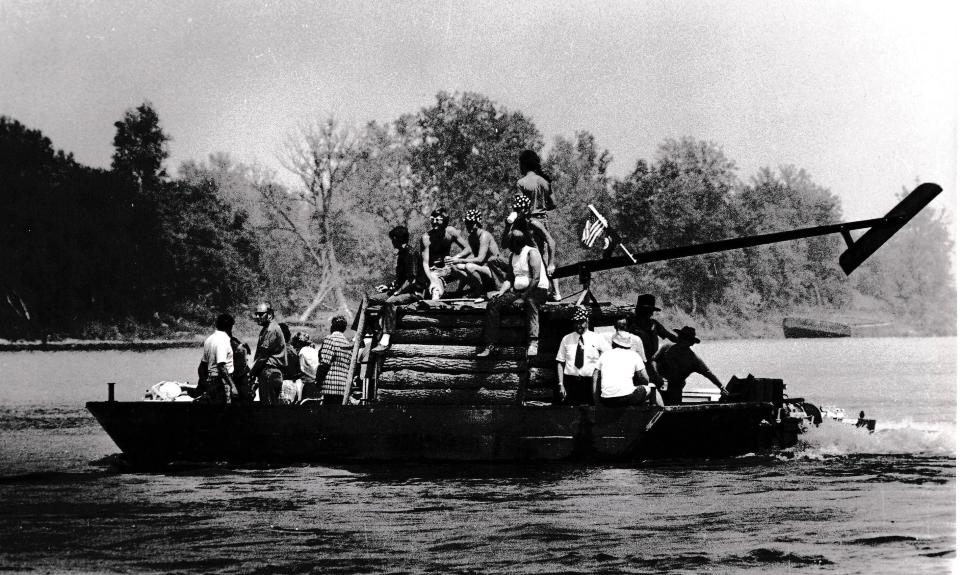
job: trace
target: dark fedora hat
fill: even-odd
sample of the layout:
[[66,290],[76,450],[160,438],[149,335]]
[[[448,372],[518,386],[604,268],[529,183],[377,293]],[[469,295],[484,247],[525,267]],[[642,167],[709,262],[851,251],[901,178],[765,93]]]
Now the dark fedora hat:
[[695,328],[689,326],[685,326],[679,330],[675,329],[674,330],[677,334],[679,338],[688,340],[695,344],[700,342],[701,340],[696,337],[696,332]]
[[662,309],[656,306],[656,299],[654,295],[650,294],[643,294],[638,296],[636,306],[637,309],[647,309],[655,311],[660,311]]

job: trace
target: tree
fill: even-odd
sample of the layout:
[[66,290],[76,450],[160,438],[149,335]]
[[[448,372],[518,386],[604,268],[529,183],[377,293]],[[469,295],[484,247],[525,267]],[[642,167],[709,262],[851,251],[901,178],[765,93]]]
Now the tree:
[[116,131],[113,143],[115,150],[112,161],[112,168],[115,172],[131,177],[141,191],[156,191],[167,175],[162,165],[169,155],[167,143],[170,139],[163,131],[159,124],[159,117],[150,102],[145,102],[135,109],[126,111],[122,120],[114,123]]
[[360,145],[355,130],[341,126],[332,117],[302,125],[286,138],[281,164],[300,179],[303,188],[293,193],[288,193],[274,185],[260,187],[262,200],[276,219],[277,229],[289,233],[298,241],[318,269],[314,298],[301,315],[301,321],[306,321],[329,294],[333,294],[338,308],[350,317],[351,313],[344,291],[344,271],[340,261],[350,250],[346,213],[351,203],[347,190],[347,184],[357,168]]
[[[952,273],[953,265],[951,259],[954,243],[949,231],[950,225],[945,210],[927,208],[921,211],[903,228],[874,254],[855,272],[857,289],[862,293],[878,298],[890,305],[895,313],[907,323],[926,333],[956,334],[956,287]],[[897,198],[901,201],[909,192],[905,188]]]
[[[713,143],[684,138],[680,140],[667,140],[659,147],[657,161],[650,168],[642,159],[628,178],[614,186],[618,228],[625,239],[642,250],[677,247],[723,239],[730,236],[732,217],[729,204],[733,190],[738,186],[734,163],[726,158],[721,148]],[[706,305],[721,302],[732,271],[729,254],[719,253],[646,266],[645,270],[630,269],[638,284],[663,292],[666,303],[674,303],[689,313],[696,314]]]
[[451,94],[440,92],[434,105],[422,109],[416,116],[417,133],[411,150],[410,161],[413,178],[419,188],[432,190],[434,203],[450,208],[456,207],[463,210],[478,208],[488,215],[490,221],[499,220],[494,214],[505,214],[515,191],[516,180],[520,177],[517,165],[519,153],[525,149],[540,150],[543,145],[541,135],[532,122],[521,113],[499,108],[488,97],[475,93]]
[[417,138],[416,117],[408,114],[389,124],[368,123],[361,138],[357,184],[359,188],[356,196],[358,208],[376,216],[389,228],[400,224],[413,229],[422,223],[434,201],[434,191],[429,185],[425,185],[416,178],[411,165],[413,149]]
[[594,219],[588,207],[591,203],[603,214],[610,218],[612,206],[610,191],[611,178],[606,173],[612,158],[608,150],[599,150],[595,137],[587,131],[578,131],[573,140],[560,137],[556,138],[544,163],[545,170],[552,180],[551,187],[557,208],[548,214],[550,231],[557,243],[557,252],[560,257],[559,265],[569,264],[574,262],[599,256],[598,248],[586,249],[581,246],[580,241],[583,225],[587,218]]
[[[737,255],[737,267],[744,272],[744,281],[739,287],[742,297],[754,292],[759,306],[766,309],[779,308],[802,304],[835,305],[845,300],[847,293],[844,277],[837,263],[842,244],[835,234],[747,249]],[[777,173],[767,168],[761,169],[751,182],[733,197],[734,224],[738,235],[754,235],[837,223],[841,220],[840,200],[828,190],[816,185],[805,171],[791,166],[782,166]]]

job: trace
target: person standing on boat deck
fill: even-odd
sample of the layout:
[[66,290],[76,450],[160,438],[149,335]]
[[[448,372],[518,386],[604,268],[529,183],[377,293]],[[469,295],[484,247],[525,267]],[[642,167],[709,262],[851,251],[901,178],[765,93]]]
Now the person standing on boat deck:
[[468,246],[455,255],[447,258],[446,263],[453,266],[455,272],[466,277],[472,289],[472,297],[479,298],[485,298],[487,290],[485,286],[491,283],[495,283],[495,277],[491,268],[487,263],[499,255],[499,248],[493,234],[483,228],[483,220],[480,210],[475,209],[467,212],[463,220],[467,231],[467,238]]
[[706,365],[701,358],[694,353],[691,346],[702,341],[697,338],[695,329],[689,326],[685,326],[679,330],[675,330],[677,337],[677,342],[664,344],[654,356],[653,361],[660,376],[666,380],[667,387],[663,394],[664,402],[668,405],[679,405],[682,401],[682,391],[686,383],[686,379],[693,373],[699,373],[708,379],[720,389],[722,395],[728,395],[726,388]]
[[651,294],[643,294],[638,296],[633,320],[630,325],[630,331],[638,337],[642,343],[646,372],[649,378],[653,383],[662,388],[663,381],[656,369],[652,360],[660,345],[660,339],[666,339],[675,343],[678,337],[663,326],[660,322],[653,318],[653,313],[661,310],[656,304],[655,296]]
[[276,404],[282,387],[283,373],[286,368],[286,341],[278,324],[274,320],[274,311],[268,303],[261,303],[256,307],[255,315],[257,323],[262,326],[259,336],[253,364],[249,374],[251,378],[255,378],[260,402],[270,404]]
[[203,356],[198,368],[198,374],[205,389],[199,400],[215,403],[230,403],[233,385],[232,376],[234,369],[234,354],[229,335],[235,320],[230,314],[220,314],[215,320],[215,331],[205,341],[203,345]]
[[248,345],[232,335],[232,329],[226,333],[230,336],[230,340],[234,358],[234,370],[232,376],[233,382],[237,392],[237,403],[253,402],[253,392],[249,374],[250,369],[247,360],[251,351]]
[[301,331],[293,335],[291,344],[298,354],[298,360],[301,376],[302,388],[300,392],[300,399],[320,398],[320,394],[316,378],[319,365],[319,357],[318,350],[312,346],[310,335]]
[[457,244],[461,250],[467,248],[468,244],[459,231],[454,227],[449,225],[449,216],[444,208],[438,207],[430,214],[431,229],[422,235],[421,242],[421,253],[423,270],[429,282],[429,292],[431,300],[437,301],[441,298],[445,290],[445,281],[454,275],[452,266],[448,262],[452,245]]
[[[373,306],[380,305],[380,317],[381,337],[378,345],[371,352],[381,353],[390,348],[390,335],[396,326],[397,316],[397,306],[408,304],[421,300],[426,284],[419,251],[409,244],[409,232],[405,226],[396,226],[388,234],[393,245],[397,252],[395,281],[389,285],[382,285],[377,288],[379,292],[368,297],[368,305]],[[354,318],[353,329],[358,330],[359,314]]]
[[291,345],[292,335],[289,326],[282,322],[278,324],[284,337],[286,354],[286,368],[283,370],[284,380],[293,381],[300,378],[299,359],[297,350]]
[[320,396],[323,404],[342,404],[344,397],[350,390],[350,360],[352,352],[352,344],[346,339],[344,332],[347,326],[347,321],[342,315],[332,317],[330,332],[323,340],[319,352],[319,363],[316,374],[316,381],[320,382]]
[[547,229],[545,222],[546,212],[556,208],[553,198],[550,180],[542,169],[540,158],[536,152],[528,149],[519,154],[519,166],[522,176],[517,182],[517,191],[522,194],[530,200],[530,207],[527,218],[534,239],[539,249],[545,264],[547,277],[552,276],[555,266],[555,241]]
[[515,230],[510,233],[508,247],[511,252],[511,269],[510,278],[503,282],[498,293],[487,303],[485,329],[486,346],[476,357],[488,357],[495,350],[495,346],[500,342],[500,317],[502,308],[522,300],[527,325],[528,341],[527,356],[536,356],[538,351],[539,325],[539,307],[547,300],[547,289],[549,285],[540,255],[536,248],[526,245],[523,232]]
[[624,329],[617,329],[611,340],[611,348],[600,357],[598,367],[593,376],[592,389],[600,404],[606,407],[622,407],[650,402],[661,407],[665,404],[657,389],[646,377],[643,358],[633,348],[635,344],[635,337]]
[[556,364],[558,383],[555,403],[564,403],[573,405],[586,404],[593,404],[593,377],[601,355],[610,348],[606,338],[589,329],[590,310],[583,306],[577,306],[573,318],[575,331],[565,335],[561,341],[556,357]]

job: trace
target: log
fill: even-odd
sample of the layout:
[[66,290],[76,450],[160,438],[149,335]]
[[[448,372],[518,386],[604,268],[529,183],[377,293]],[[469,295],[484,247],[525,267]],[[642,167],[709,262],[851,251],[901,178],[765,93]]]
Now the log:
[[410,370],[399,370],[401,371],[382,372],[379,377],[378,388],[381,392],[385,389],[482,389],[516,390],[519,385],[519,375],[515,373],[492,373],[482,374],[478,373],[452,374],[421,372]]
[[[422,312],[402,316],[398,322],[398,327],[406,329],[425,328],[429,327],[452,328],[482,327],[485,321],[485,315],[482,311],[478,313],[465,311],[458,315],[449,314],[437,315],[428,315],[429,312]],[[501,316],[501,327],[523,327],[525,323],[525,318],[518,316]]]
[[[474,359],[478,350],[478,346],[456,345],[397,344],[390,347],[389,357],[401,357],[406,358],[429,357],[457,359]],[[525,357],[526,347],[500,347],[494,358],[504,360],[520,360]]]
[[[414,344],[435,344],[476,345],[483,343],[483,328],[456,328],[448,329],[433,327],[415,329],[398,329],[392,335],[392,339],[395,343]],[[501,331],[502,345],[508,346],[525,343],[526,335],[520,329],[507,328]]]
[[499,405],[514,404],[517,400],[517,392],[513,390],[490,390],[486,389],[472,390],[441,390],[423,389],[405,390],[381,389],[378,396],[378,402],[384,404],[425,404],[448,405]]
[[497,357],[461,359],[453,358],[421,357],[396,357],[386,356],[380,368],[382,372],[405,370],[412,370],[426,372],[437,372],[454,374],[463,373],[502,373],[509,372],[516,373],[520,371],[522,365],[516,360],[502,359]]

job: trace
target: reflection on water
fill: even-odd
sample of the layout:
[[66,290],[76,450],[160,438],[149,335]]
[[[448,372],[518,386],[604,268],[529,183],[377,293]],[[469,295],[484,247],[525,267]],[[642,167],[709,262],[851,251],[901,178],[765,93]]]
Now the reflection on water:
[[129,473],[117,465],[116,448],[82,407],[82,401],[105,398],[105,380],[117,381],[120,399],[136,399],[147,386],[161,379],[190,379],[200,351],[0,354],[5,374],[15,374],[0,412],[0,570],[237,573],[472,572],[476,573],[717,572],[949,573],[955,560],[955,339],[910,340],[844,340],[705,343],[699,351],[722,378],[735,374],[784,377],[791,393],[853,412],[863,409],[880,421],[874,435],[832,421],[807,435],[800,446],[778,454],[703,461],[664,461],[621,466],[500,465],[180,466],[155,474]]

